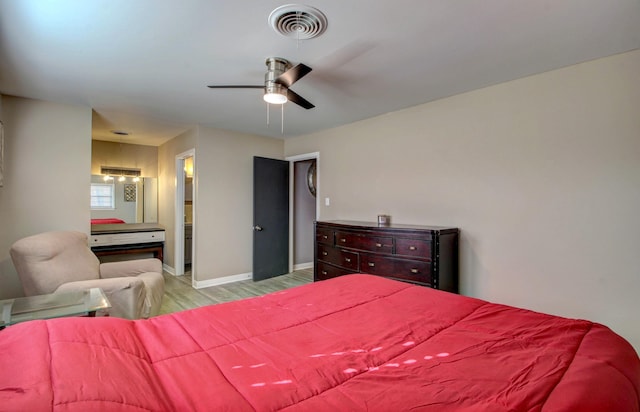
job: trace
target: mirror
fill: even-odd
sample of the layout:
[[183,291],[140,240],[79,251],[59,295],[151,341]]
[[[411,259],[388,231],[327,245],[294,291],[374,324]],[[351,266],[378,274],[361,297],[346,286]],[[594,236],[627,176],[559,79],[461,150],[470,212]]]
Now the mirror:
[[113,185],[114,208],[104,209],[91,209],[91,219],[109,219],[103,223],[107,223],[114,219],[113,223],[121,221],[125,223],[158,223],[158,197],[157,178],[140,178],[140,182],[133,182],[129,177],[123,182],[119,182],[117,178],[109,182],[104,182],[104,176],[100,175],[91,175],[91,184],[108,184]]
[[316,175],[317,171],[316,170],[316,160],[314,159],[311,163],[308,169],[307,174],[307,184],[309,191],[313,197],[316,197],[317,178]]

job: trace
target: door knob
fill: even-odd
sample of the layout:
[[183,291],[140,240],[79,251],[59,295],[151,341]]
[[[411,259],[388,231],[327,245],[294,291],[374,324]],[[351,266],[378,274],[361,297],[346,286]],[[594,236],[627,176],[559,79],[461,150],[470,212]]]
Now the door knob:
[[261,231],[264,229],[261,226],[257,225],[253,227],[254,231]]

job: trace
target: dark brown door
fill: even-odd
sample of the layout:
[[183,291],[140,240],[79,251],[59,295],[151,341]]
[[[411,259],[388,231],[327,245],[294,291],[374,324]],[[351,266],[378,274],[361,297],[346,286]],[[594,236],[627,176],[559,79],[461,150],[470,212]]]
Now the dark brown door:
[[280,160],[260,157],[254,157],[254,187],[253,252],[253,280],[257,281],[288,273],[289,249],[289,162]]

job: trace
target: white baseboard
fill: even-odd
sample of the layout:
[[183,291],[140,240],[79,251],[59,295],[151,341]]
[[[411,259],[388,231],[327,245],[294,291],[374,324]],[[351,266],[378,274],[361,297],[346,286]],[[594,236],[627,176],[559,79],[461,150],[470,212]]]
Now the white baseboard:
[[314,267],[313,262],[306,262],[308,263],[294,264],[293,269],[294,271],[298,270],[309,269]]
[[175,276],[175,269],[173,267],[166,265],[168,264],[163,264],[163,271],[164,271],[168,273],[173,276]]
[[197,281],[193,282],[193,286],[195,289],[199,289],[214,286],[240,281],[252,279],[252,274],[250,271],[249,273],[227,276],[220,278],[210,279],[201,281]]

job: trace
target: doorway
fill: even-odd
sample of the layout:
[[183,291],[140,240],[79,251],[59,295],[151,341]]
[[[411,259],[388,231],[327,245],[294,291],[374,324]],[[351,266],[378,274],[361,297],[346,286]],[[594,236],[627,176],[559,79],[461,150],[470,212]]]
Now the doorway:
[[197,177],[195,157],[195,148],[177,155],[175,163],[176,167],[175,218],[174,245],[174,257],[175,275],[180,276],[190,272],[192,279],[192,286],[196,281],[195,239],[196,227],[195,201],[197,190]]
[[311,153],[288,157],[284,160],[290,161],[290,186],[289,247],[289,272],[313,267],[314,245],[314,223],[319,217],[320,204],[319,191],[320,183],[319,170],[320,157],[319,152]]

